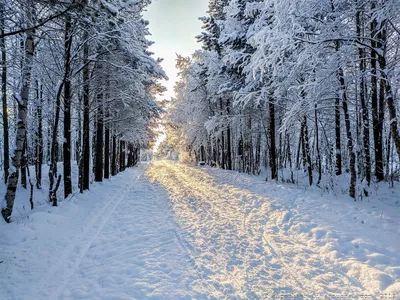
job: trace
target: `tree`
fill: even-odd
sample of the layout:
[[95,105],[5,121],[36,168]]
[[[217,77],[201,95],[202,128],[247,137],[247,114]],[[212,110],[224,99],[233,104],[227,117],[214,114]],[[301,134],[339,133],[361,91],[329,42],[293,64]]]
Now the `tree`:
[[65,34],[64,38],[65,40],[64,48],[65,52],[65,72],[64,97],[64,131],[63,154],[63,160],[64,166],[63,170],[64,186],[64,197],[67,198],[72,192],[71,167],[71,100],[72,96],[71,91],[71,51],[72,43],[71,20],[70,16],[66,15],[65,22]]
[[[1,95],[2,93],[2,110],[3,130],[3,134],[4,138],[3,143],[4,167],[4,181],[6,185],[7,183],[9,172],[9,137],[8,113],[7,94],[7,54],[6,49],[5,36],[0,39],[1,58],[2,74],[1,79],[2,77]],[[0,4],[0,34],[4,36],[5,28],[5,5],[3,1]]]
[[[25,55],[23,63],[21,88],[20,93],[16,100],[18,103],[18,123],[14,154],[12,156],[12,162],[13,168],[10,173],[7,184],[6,200],[7,204],[6,208],[2,208],[2,217],[9,223],[13,208],[17,186],[22,157],[26,136],[27,113],[31,79],[31,74],[34,52],[34,29],[32,28],[26,31],[26,36],[24,44],[24,49]],[[28,5],[25,12],[28,26],[32,26],[34,11],[34,5],[32,0],[28,0]]]
[[[384,179],[385,162],[383,158],[385,151],[389,151],[392,143],[400,150],[400,143],[396,109],[397,105],[396,90],[399,66],[399,15],[393,12],[400,8],[397,1],[346,0],[330,1],[309,0],[300,2],[268,0],[258,1],[232,0],[228,1],[211,1],[208,16],[202,18],[204,31],[197,39],[202,42],[202,50],[198,50],[190,59],[177,58],[181,69],[180,80],[176,86],[176,96],[171,102],[171,111],[168,117],[168,136],[166,146],[186,155],[180,155],[192,160],[206,159],[210,164],[224,168],[228,165],[227,146],[231,156],[232,169],[252,173],[260,163],[271,170],[271,177],[293,182],[292,159],[296,161],[299,169],[302,162],[309,182],[313,184],[313,169],[318,170],[317,184],[329,186],[324,179],[342,175],[349,177],[349,196],[358,199],[357,186],[365,178],[368,186],[371,180],[371,165],[375,166],[375,175],[378,180]],[[290,179],[285,179],[283,169],[288,162],[290,167]],[[399,157],[390,160],[386,154],[386,163],[394,166]],[[370,154],[370,142],[374,142],[374,156]],[[343,138],[348,151],[343,151]],[[370,138],[371,120],[373,125]],[[369,194],[366,187],[364,194]]]
[[[10,122],[9,130],[12,141],[16,130],[16,150],[12,152],[13,164],[8,181],[7,204],[2,211],[5,221],[10,221],[20,172],[29,170],[29,165],[35,164],[37,188],[42,188],[42,165],[44,161],[49,161],[49,201],[57,206],[57,191],[62,185],[65,198],[72,194],[72,160],[76,160],[79,165],[79,185],[81,193],[90,186],[90,154],[99,159],[93,165],[101,176],[109,177],[110,136],[113,136],[112,174],[116,175],[118,153],[116,144],[121,142],[121,169],[125,168],[125,145],[130,149],[127,154],[130,166],[136,165],[141,147],[148,147],[155,138],[153,127],[160,115],[160,109],[154,97],[163,90],[157,80],[167,77],[160,67],[160,61],[152,58],[148,48],[151,43],[147,39],[148,23],[142,19],[142,11],[150,1],[77,1],[57,2],[44,0],[38,1],[16,1],[11,4],[7,2],[1,12],[2,37],[0,47],[3,52],[10,51],[11,56],[3,56],[2,69],[8,77],[9,90],[20,90],[19,94],[14,96],[17,107],[10,110],[14,114],[18,109],[18,116],[8,117],[6,92],[2,94],[6,120]],[[21,17],[20,28],[12,27],[12,15]],[[91,148],[90,139],[97,132],[98,147]],[[59,163],[63,164],[63,176],[57,173]],[[6,81],[3,77],[3,90],[8,91],[5,85]],[[65,184],[60,185],[62,178]],[[7,131],[7,123],[3,128]],[[23,34],[23,39],[17,35]]]

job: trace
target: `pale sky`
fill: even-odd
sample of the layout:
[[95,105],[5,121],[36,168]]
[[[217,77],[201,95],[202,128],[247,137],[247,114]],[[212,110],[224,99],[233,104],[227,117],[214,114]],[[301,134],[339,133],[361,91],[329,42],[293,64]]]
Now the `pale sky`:
[[208,0],[153,0],[153,2],[144,14],[144,18],[150,22],[149,28],[152,35],[147,38],[155,43],[149,50],[155,53],[154,58],[160,57],[164,59],[162,66],[169,78],[169,81],[163,84],[169,89],[162,98],[167,99],[173,97],[173,88],[175,84],[177,76],[175,65],[176,53],[187,57],[202,46],[196,42],[195,36],[201,33],[202,22],[197,19],[205,15],[208,8]]

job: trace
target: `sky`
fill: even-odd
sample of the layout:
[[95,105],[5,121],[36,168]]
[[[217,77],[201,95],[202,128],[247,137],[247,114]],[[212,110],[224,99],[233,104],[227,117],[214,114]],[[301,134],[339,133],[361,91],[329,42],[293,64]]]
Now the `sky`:
[[155,53],[154,58],[160,57],[164,59],[162,66],[169,78],[169,81],[164,83],[168,90],[164,95],[163,99],[169,99],[174,95],[173,90],[177,77],[177,72],[175,68],[175,64],[176,54],[180,54],[184,56],[189,56],[197,49],[202,46],[196,42],[195,36],[201,33],[202,22],[197,19],[206,15],[206,11],[208,7],[208,0],[153,0],[153,2],[144,14],[144,18],[150,22],[149,28],[152,35],[148,39],[155,42],[149,50]]

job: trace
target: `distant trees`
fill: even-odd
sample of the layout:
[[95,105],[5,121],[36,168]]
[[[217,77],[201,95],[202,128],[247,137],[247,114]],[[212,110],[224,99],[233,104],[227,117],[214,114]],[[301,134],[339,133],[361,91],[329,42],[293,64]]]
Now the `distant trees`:
[[[17,1],[10,2],[0,1],[0,43],[2,74],[2,121],[4,136],[2,144],[4,180],[7,184],[6,205],[2,209],[3,218],[8,222],[11,216],[20,173],[26,169],[22,164],[35,166],[36,188],[42,188],[42,165],[47,161],[49,165],[49,201],[57,205],[56,193],[61,179],[65,198],[73,193],[73,180],[72,163],[77,163],[79,172],[78,184],[81,192],[89,188],[93,169],[95,181],[102,180],[116,174],[127,166],[134,166],[138,160],[140,148],[147,147],[154,137],[152,125],[159,116],[159,108],[155,101],[155,93],[162,91],[156,81],[166,76],[157,61],[150,57],[147,24],[142,18],[141,13],[149,1],[119,1],[115,0],[93,1]],[[8,141],[14,144],[10,151]],[[62,172],[57,169],[61,162]],[[12,165],[7,161],[11,156]]]
[[[178,62],[181,72],[169,119],[167,144],[197,160],[205,160],[212,165],[254,174],[258,173],[262,165],[270,170],[268,178],[293,181],[293,169],[303,169],[312,185],[342,174],[349,174],[349,195],[354,198],[361,196],[359,187],[371,184],[372,180],[378,181],[399,177],[400,139],[397,119],[399,83],[400,16],[396,13],[400,8],[399,1],[355,0],[334,0],[322,1],[232,0],[228,1],[210,1],[209,16],[202,18],[204,32],[198,37],[204,47],[189,58],[179,57]],[[284,169],[290,170],[289,175],[285,175]],[[226,163],[229,156],[232,163]]]

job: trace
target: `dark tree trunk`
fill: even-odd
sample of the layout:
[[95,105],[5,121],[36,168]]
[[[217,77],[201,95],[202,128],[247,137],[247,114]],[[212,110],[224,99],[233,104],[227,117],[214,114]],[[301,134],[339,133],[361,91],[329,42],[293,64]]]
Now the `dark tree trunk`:
[[103,178],[103,141],[104,135],[103,137],[104,132],[103,117],[103,106],[102,101],[103,95],[99,93],[98,98],[98,104],[96,124],[96,139],[94,144],[96,149],[95,154],[95,181],[98,182],[102,182]]
[[128,161],[127,163],[128,167],[133,167],[134,163],[134,149],[132,144],[130,143],[128,143]]
[[[47,126],[47,135],[46,152],[46,161],[50,162],[51,160],[51,128],[50,124],[51,124],[53,120],[49,119],[48,122],[49,126]],[[51,101],[49,96],[47,102],[47,103],[49,110],[51,106],[50,103]]]
[[[89,47],[88,42],[85,42],[83,49],[83,62],[84,66],[83,71],[83,164],[83,181],[83,190],[89,190],[90,176],[90,109],[89,86]],[[84,41],[88,41],[89,36],[86,30],[83,36]]]
[[[227,159],[226,157],[227,163],[227,168],[228,170],[232,170],[232,161],[231,144],[231,126],[229,123],[227,126]],[[229,118],[230,110],[230,102],[228,99],[227,104],[227,110],[228,116]]]
[[273,180],[278,178],[277,166],[276,159],[276,153],[275,132],[275,105],[272,98],[270,98],[269,105],[269,131],[270,147],[269,151],[270,159],[271,179]]
[[284,162],[284,154],[285,152],[283,148],[286,146],[284,145],[286,144],[282,143],[282,133],[279,133],[279,137],[278,154],[278,170],[282,168],[283,168]]
[[392,150],[391,149],[391,139],[392,133],[390,130],[386,141],[386,168],[385,175],[386,179],[390,178],[390,159]]
[[348,110],[348,104],[347,95],[344,77],[343,70],[339,67],[339,78],[341,89],[342,98],[342,102],[345,120],[346,133],[347,137],[347,146],[349,154],[350,160],[350,178],[349,195],[355,199],[356,195],[356,166],[355,168],[356,159],[354,151],[351,129],[350,118]]
[[53,126],[53,130],[51,144],[51,154],[49,170],[49,201],[53,201],[52,194],[51,194],[53,190],[54,180],[57,176],[57,172],[58,150],[58,126],[59,122],[60,114],[61,99],[62,85],[58,87],[56,98],[55,115],[55,117]]
[[[380,48],[379,63],[381,80],[380,81],[380,100],[381,110],[379,116],[382,120],[382,125],[383,123],[384,113],[383,108],[383,104],[385,101],[385,95],[388,108],[389,116],[389,122],[391,133],[392,139],[393,139],[398,156],[400,159],[400,134],[398,128],[398,124],[396,108],[396,103],[395,105],[391,84],[387,76],[386,49],[387,38],[387,34],[386,30],[387,20],[381,21],[381,27],[378,36],[379,40],[378,47]],[[382,132],[381,134],[381,140],[382,138]],[[382,170],[383,168],[383,162],[382,164]]]
[[71,97],[72,99],[71,90],[71,48],[72,43],[71,26],[71,19],[67,14],[65,24],[65,75],[66,73],[64,88],[64,130],[63,153],[63,160],[64,166],[63,170],[64,188],[64,198],[67,198],[72,192],[71,167]]
[[398,156],[399,158],[400,156],[400,136],[398,128],[398,123],[396,109],[394,102],[393,94],[392,93],[391,87],[388,83],[386,86],[387,102],[389,111],[390,123],[392,138],[394,142]]
[[[382,131],[383,127],[383,120],[381,120],[381,115],[380,111],[383,111],[378,102],[378,90],[377,57],[376,50],[375,50],[378,46],[375,40],[377,39],[377,29],[378,23],[375,18],[371,23],[370,27],[371,31],[371,47],[374,49],[371,49],[371,101],[372,109],[373,131],[374,142],[375,164],[375,176],[378,181],[384,180],[383,155]],[[376,6],[373,1],[371,4],[371,11],[375,10]]]
[[216,162],[217,166],[221,168],[222,167],[221,164],[221,151],[222,147],[221,145],[220,138],[216,138]]
[[[335,101],[335,133],[336,155],[336,168],[335,172],[337,176],[341,175],[342,173],[342,164],[341,143],[341,114],[340,116],[341,106],[340,99],[339,95],[337,95]],[[332,13],[336,14],[335,2],[334,0],[330,0],[331,9]],[[340,46],[340,45],[339,41],[335,41],[335,50],[339,52]],[[333,20],[336,20],[336,17],[332,17]]]
[[42,183],[42,176],[43,154],[43,121],[43,117],[42,113],[43,105],[43,89],[42,84],[37,84],[38,90],[37,94],[38,92],[37,116],[38,126],[37,143],[36,147],[37,151],[36,164],[36,183],[37,189],[41,189]]
[[78,186],[80,190],[80,193],[83,193],[83,157],[82,148],[83,150],[82,143],[82,136],[83,132],[82,127],[82,103],[83,93],[78,95],[78,102],[79,100],[77,112],[78,112],[78,126],[76,134],[76,156],[78,167],[79,172],[78,175]]
[[301,128],[302,135],[303,155],[303,163],[307,169],[308,176],[309,180],[309,183],[310,187],[313,183],[312,166],[312,164],[310,154],[310,150],[308,132],[308,131],[307,119],[305,115],[304,117]]
[[255,167],[257,175],[259,175],[260,171],[261,157],[261,132],[259,132],[257,136],[256,147],[255,165]]
[[321,181],[322,177],[322,167],[320,150],[319,145],[319,132],[318,119],[317,108],[317,104],[315,104],[315,112],[314,110],[315,118],[315,128],[316,144],[317,160],[318,174],[318,178],[317,185],[319,185]]
[[221,165],[223,169],[226,169],[226,150],[225,135],[224,131],[222,131],[221,136]]
[[[223,129],[221,132],[221,165],[223,169],[226,169],[226,153],[225,134]],[[220,98],[220,113],[221,117],[223,116],[224,112],[223,103],[222,98]]]
[[293,172],[292,157],[290,145],[290,139],[288,134],[286,134],[287,140],[287,152],[289,164],[291,176],[291,182],[294,183]]
[[340,113],[341,109],[340,104],[340,99],[336,97],[335,102],[335,134],[336,154],[336,167],[335,174],[338,176],[342,174],[342,164],[341,143],[341,118]]
[[26,169],[30,186],[30,195],[29,200],[31,208],[32,210],[34,207],[33,196],[34,184],[32,182],[30,174],[29,166],[27,166]]
[[[369,110],[366,97],[366,89],[367,89],[365,80],[366,64],[366,57],[364,48],[358,48],[360,64],[359,62],[359,68],[361,75],[359,90],[360,90],[359,94],[362,112],[362,123],[363,141],[364,163],[364,171],[366,180],[369,187],[371,180],[371,168],[370,145],[370,135],[369,131],[370,127],[369,122]],[[361,38],[362,34],[363,22],[361,12],[358,11],[356,15],[357,35]]]
[[[5,38],[1,38],[0,41],[1,56],[2,72],[2,85],[1,89],[2,97],[2,109],[3,131],[3,136],[4,142],[3,140],[4,169],[4,181],[6,185],[9,174],[9,167],[10,163],[9,158],[9,133],[8,116],[7,93],[7,57],[5,43]],[[5,18],[2,14],[0,17],[1,19],[0,28],[1,34],[4,34],[4,28],[5,24],[4,19]],[[4,3],[5,2],[1,1],[0,8],[0,13],[4,14]]]
[[105,135],[104,154],[104,178],[108,179],[109,177],[110,179],[110,130],[109,123],[108,121],[105,125]]
[[[91,139],[92,149],[92,158],[91,156],[92,164],[92,170],[91,170],[93,175],[95,174],[96,166],[96,144],[97,126],[97,122],[98,118],[97,113],[98,115],[98,110],[97,108],[94,114],[93,127],[92,141]],[[98,101],[97,99],[96,101]]]
[[112,157],[111,168],[111,172],[112,176],[118,175],[117,174],[117,139],[115,134],[113,134],[112,139]]
[[296,169],[299,170],[300,170],[300,153],[302,145],[302,128],[300,131],[298,145],[297,149],[296,162]]
[[135,148],[135,158],[134,165],[137,165],[139,163],[140,157],[140,148],[136,147],[138,148]]
[[121,172],[125,170],[125,143],[124,141],[120,141],[120,159],[119,163],[120,171]]

